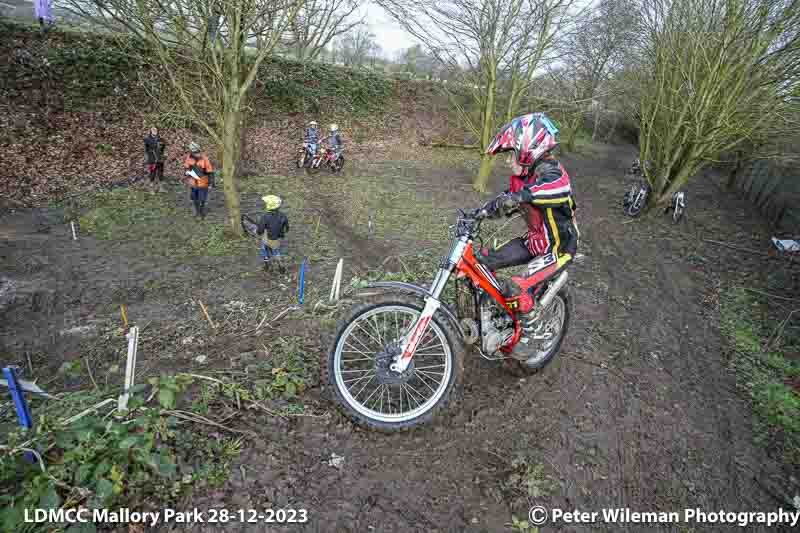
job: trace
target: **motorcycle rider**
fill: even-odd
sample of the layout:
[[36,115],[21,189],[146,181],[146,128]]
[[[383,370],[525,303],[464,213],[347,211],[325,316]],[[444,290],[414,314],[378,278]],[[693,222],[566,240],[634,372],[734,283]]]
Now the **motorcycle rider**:
[[[513,239],[496,250],[482,250],[477,259],[493,272],[500,269],[521,265],[541,257],[540,269],[555,262],[563,267],[576,255],[579,236],[575,215],[576,208],[569,176],[562,164],[551,153],[558,145],[557,135],[558,130],[544,113],[532,113],[516,118],[501,128],[488,148],[487,153],[493,155],[509,151],[513,152],[508,159],[512,172],[509,189],[490,202],[486,208],[492,218],[521,211],[529,227],[526,235]],[[530,291],[540,280],[535,275],[537,269],[533,268],[520,277],[514,276],[505,286],[504,293],[507,297],[521,295],[519,312],[524,314],[531,310],[533,303]]]
[[331,124],[329,128],[329,134],[325,141],[331,148],[335,153],[338,160],[339,156],[343,147],[343,143],[340,135],[338,132],[338,124]]
[[308,123],[308,127],[305,129],[304,136],[304,143],[313,158],[317,153],[317,149],[320,137],[320,132],[318,128],[318,123],[313,120]]

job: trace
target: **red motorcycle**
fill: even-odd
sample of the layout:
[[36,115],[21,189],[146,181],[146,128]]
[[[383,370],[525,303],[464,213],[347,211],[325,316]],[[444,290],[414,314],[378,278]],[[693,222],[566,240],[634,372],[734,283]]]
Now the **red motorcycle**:
[[[546,365],[557,355],[569,326],[570,314],[566,267],[572,260],[571,255],[538,257],[529,264],[524,284],[533,287],[514,297],[474,255],[473,240],[479,238],[481,222],[489,216],[485,207],[468,213],[460,210],[451,247],[429,289],[402,282],[379,282],[370,284],[358,297],[366,299],[351,310],[338,327],[323,365],[324,379],[334,389],[338,402],[357,423],[387,431],[401,430],[429,421],[446,403],[461,377],[464,347],[473,345],[484,358],[503,361],[515,375],[532,374]],[[447,283],[454,276],[456,284],[456,302],[454,307],[445,305],[440,299]]]
[[344,164],[345,159],[342,153],[331,148],[330,147],[322,146],[311,160],[309,167],[310,170],[317,171],[323,166],[327,166],[332,173],[340,172]]

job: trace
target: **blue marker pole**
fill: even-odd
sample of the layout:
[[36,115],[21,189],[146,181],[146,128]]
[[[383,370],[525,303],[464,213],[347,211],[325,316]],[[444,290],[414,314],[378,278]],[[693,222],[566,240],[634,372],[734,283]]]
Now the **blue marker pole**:
[[[14,369],[9,367],[4,367],[2,370],[8,384],[9,389],[16,408],[18,419],[20,426],[30,430],[33,425],[28,406],[24,397],[24,393],[17,379]],[[36,462],[35,457],[30,452],[26,452],[25,457],[31,462]]]
[[298,303],[302,306],[304,299],[304,281],[305,273],[306,261],[304,258],[301,264],[298,279]]

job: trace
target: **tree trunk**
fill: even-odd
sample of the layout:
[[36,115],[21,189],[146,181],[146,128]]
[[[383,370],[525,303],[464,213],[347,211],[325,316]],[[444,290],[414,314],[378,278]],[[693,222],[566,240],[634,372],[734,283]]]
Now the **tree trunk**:
[[237,169],[240,153],[240,131],[241,123],[240,108],[241,104],[237,92],[236,96],[228,95],[229,100],[226,106],[225,120],[223,134],[223,185],[226,208],[227,228],[234,236],[242,236],[243,232],[240,220],[240,211],[239,196],[237,186]]
[[477,191],[482,193],[487,191],[488,181],[490,175],[494,164],[494,159],[491,155],[483,153],[481,157],[481,163],[478,176],[476,178],[473,184],[473,188]]
[[734,189],[736,179],[742,167],[743,157],[741,152],[737,152],[735,156],[735,161],[734,166],[730,173],[726,184],[726,188],[730,190]]
[[568,130],[567,137],[565,141],[565,147],[568,152],[574,152],[576,147],[576,143],[579,126],[581,117],[581,113],[577,110],[575,114],[570,121],[568,119]]
[[594,120],[592,138],[592,142],[596,142],[597,138],[599,121],[600,113],[600,108],[599,101],[596,105],[593,101],[592,103],[594,110]]
[[482,115],[482,127],[480,145],[482,154],[479,172],[473,183],[473,188],[479,192],[485,192],[487,188],[489,176],[491,173],[494,161],[492,156],[485,153],[485,152],[492,140],[494,133],[495,96],[496,86],[496,80],[494,74],[490,73],[486,89],[487,93],[484,107]]

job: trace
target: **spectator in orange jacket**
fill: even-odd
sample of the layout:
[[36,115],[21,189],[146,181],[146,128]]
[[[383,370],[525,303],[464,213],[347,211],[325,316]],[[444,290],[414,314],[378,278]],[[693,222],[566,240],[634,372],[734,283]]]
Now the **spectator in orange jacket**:
[[191,198],[195,208],[195,214],[205,219],[206,211],[205,207],[208,197],[209,184],[213,185],[213,167],[206,155],[202,153],[201,148],[198,143],[192,142],[189,146],[189,154],[186,159],[184,165],[187,178],[187,183],[191,188]]

